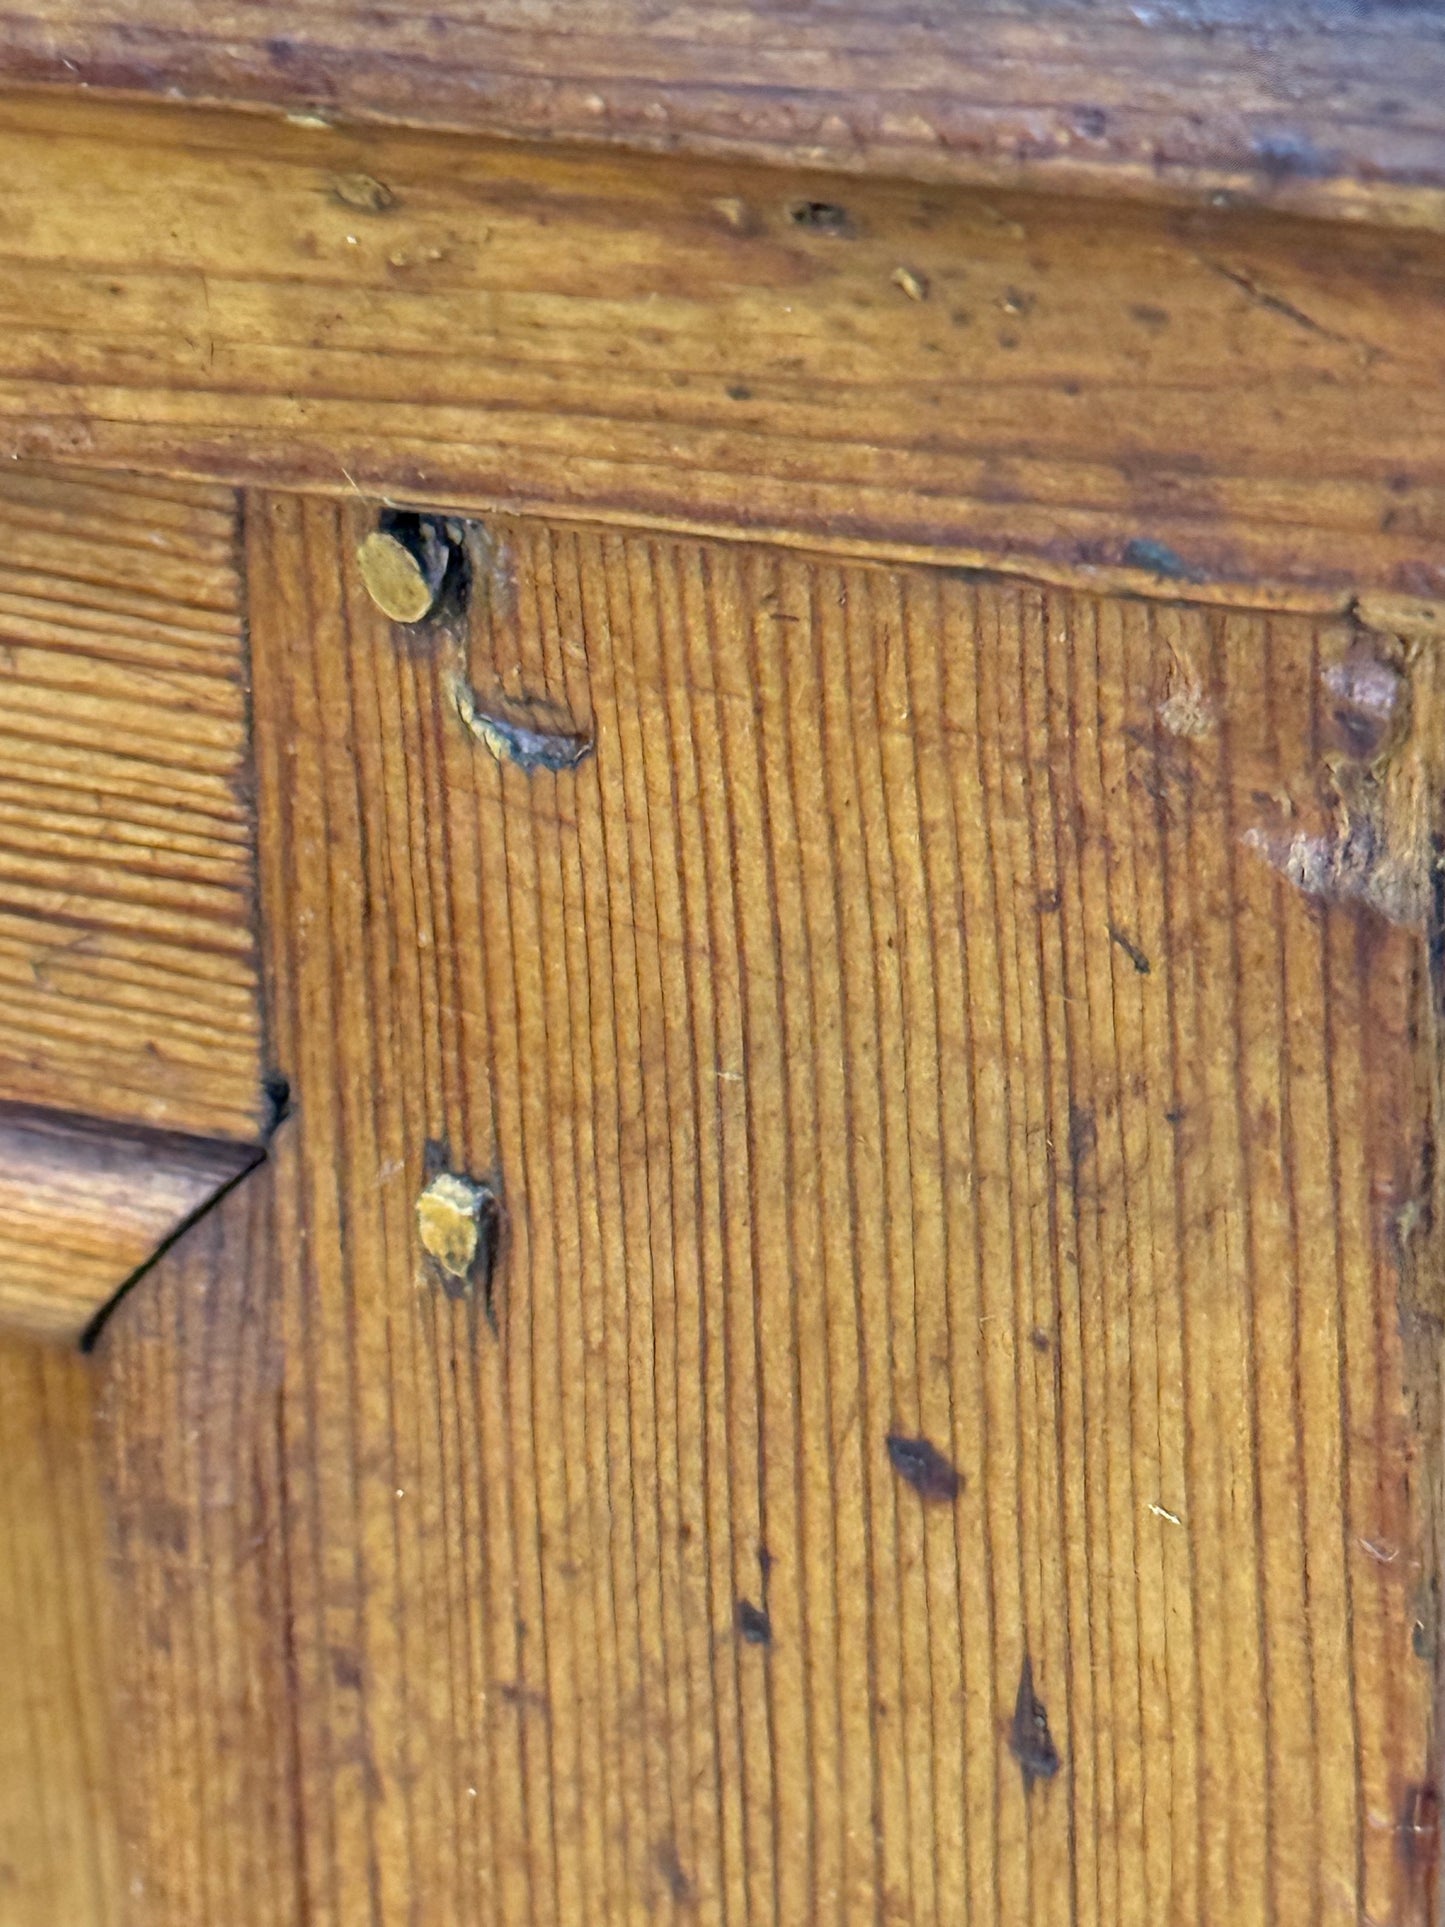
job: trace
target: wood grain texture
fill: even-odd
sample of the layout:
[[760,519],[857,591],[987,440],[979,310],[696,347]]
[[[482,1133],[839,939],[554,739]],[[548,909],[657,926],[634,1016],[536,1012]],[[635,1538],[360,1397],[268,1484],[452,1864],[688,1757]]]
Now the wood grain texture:
[[422,501],[516,507],[940,562],[979,563],[1177,593],[1343,606],[1360,587],[1438,597],[1445,518],[1445,241],[1233,215],[990,200],[912,187],[720,166],[566,155],[429,137],[279,128],[244,117],[13,99],[0,106],[0,166],[13,187],[0,241],[0,451]]
[[[1345,623],[1146,604],[680,541],[497,524],[462,663],[444,625],[404,638],[372,608],[354,566],[362,513],[267,496],[247,508],[268,966],[277,1051],[298,1096],[272,1157],[121,1306],[102,1338],[108,1469],[134,1637],[121,1658],[138,1762],[125,1818],[150,1927],[350,1921],[1175,1922],[1427,1922],[1435,1835],[1427,1749],[1435,1632],[1422,1431],[1430,1331],[1421,1240],[1431,1085],[1423,940],[1351,895],[1307,896],[1247,836],[1329,836],[1332,783],[1364,806],[1385,762],[1420,754],[1408,730],[1383,749],[1337,695],[1434,672]],[[508,1217],[491,1306],[442,1290],[422,1259],[414,1204],[438,1165],[500,1189]],[[458,713],[461,673],[481,713],[544,701],[595,749],[562,775],[495,760]]]
[[112,1122],[256,1143],[264,1114],[254,929],[254,850],[246,783],[248,722],[233,498],[226,490],[130,477],[95,477],[6,463],[0,475],[0,1099]]
[[108,1301],[170,1237],[259,1156],[259,1150],[154,1132],[122,1133],[34,1112],[0,1115],[0,1328],[61,1340],[79,1340]]
[[826,0],[820,4],[650,6],[639,0],[460,0],[411,10],[340,0],[299,10],[271,0],[219,11],[185,0],[40,0],[0,14],[0,75],[17,80],[266,105],[298,111],[541,138],[619,142],[667,153],[698,152],[951,181],[1012,181],[1139,194],[1230,194],[1356,219],[1440,221],[1445,180],[1445,33],[1438,9],[1419,3],[1340,5],[1337,0],[1162,0],[1146,8],[1105,0]]
[[115,1927],[121,1913],[120,1874],[113,1802],[117,1755],[109,1719],[105,1534],[93,1451],[90,1373],[80,1359],[8,1339],[0,1344],[0,1749],[0,1924],[9,1927]]

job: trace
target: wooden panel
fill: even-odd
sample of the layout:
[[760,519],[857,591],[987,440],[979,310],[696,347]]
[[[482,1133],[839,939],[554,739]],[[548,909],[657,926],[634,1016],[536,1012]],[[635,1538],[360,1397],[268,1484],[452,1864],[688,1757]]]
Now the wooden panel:
[[[124,1538],[135,1753],[127,1820],[153,1923],[468,1921],[1350,1922],[1426,1923],[1435,1838],[1427,1749],[1435,1631],[1424,1491],[1433,1363],[1417,1285],[1429,1122],[1425,956],[1415,915],[1431,873],[1409,815],[1435,788],[1434,658],[1334,622],[1162,606],[665,540],[499,525],[474,543],[473,632],[390,630],[358,581],[362,514],[275,496],[248,510],[263,869],[276,1047],[299,1100],[274,1157],[124,1302],[103,1335],[112,1498]],[[594,752],[564,773],[524,768],[476,720],[508,714],[583,736]],[[505,1210],[494,1268],[479,1258],[482,1186]]]
[[298,9],[270,0],[218,12],[190,0],[39,0],[0,16],[0,68],[9,78],[266,104],[349,118],[377,118],[507,134],[608,141],[947,180],[1014,180],[1142,193],[1217,193],[1271,199],[1349,218],[1438,220],[1445,177],[1445,28],[1428,4],[1341,7],[1336,0],[1092,0],[865,0],[658,8],[636,0],[450,0],[422,9],[381,8],[352,0]]
[[0,1326],[58,1339],[78,1339],[120,1286],[227,1183],[256,1160],[259,1150],[156,1133],[120,1133],[31,1113],[0,1117]]
[[285,1483],[280,1476],[283,1413],[273,1281],[276,1225],[270,1202],[273,1183],[293,1165],[284,1132],[276,1156],[216,1204],[115,1309],[97,1344],[104,1367],[99,1427],[115,1558],[115,1614],[126,1631],[112,1670],[115,1721],[126,1737],[125,1771],[116,1789],[117,1824],[124,1851],[127,1927],[164,1923],[290,1926],[329,1916],[307,1911],[304,1875],[327,1845],[301,1833],[294,1736],[307,1715],[288,1656],[292,1560],[309,1556],[292,1541]]
[[0,1051],[0,1098],[118,1122],[254,1143],[264,1114],[253,924],[254,859],[246,785],[246,699],[233,496],[223,490],[129,478],[89,477],[7,465],[0,475]]
[[114,1759],[108,1712],[105,1546],[91,1433],[91,1384],[83,1362],[8,1340],[0,1345],[0,1674],[0,1925],[15,1927],[117,1927],[121,1903],[113,1801]]
[[0,167],[12,188],[0,245],[0,450],[434,500],[509,505],[945,561],[977,562],[1258,600],[1263,584],[1339,607],[1360,587],[1440,595],[1445,512],[1445,242],[1235,216],[1008,201],[731,167],[572,157],[428,138],[277,128],[252,119],[13,100],[0,109]]

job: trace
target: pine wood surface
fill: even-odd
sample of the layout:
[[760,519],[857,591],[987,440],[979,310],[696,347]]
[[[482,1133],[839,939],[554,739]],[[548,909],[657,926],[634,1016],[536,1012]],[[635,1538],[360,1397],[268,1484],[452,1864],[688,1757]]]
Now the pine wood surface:
[[123,1906],[112,1796],[120,1752],[109,1719],[106,1548],[92,1432],[92,1384],[83,1361],[50,1348],[0,1340],[0,1684],[0,1921],[7,1927],[117,1927]]
[[77,1339],[107,1300],[219,1187],[255,1160],[270,1111],[264,1087],[256,953],[253,814],[249,792],[247,697],[234,494],[199,484],[8,463],[0,468],[0,1268],[0,1326],[54,1338]]
[[190,0],[35,0],[0,13],[0,76],[68,89],[112,89],[498,134],[622,143],[670,155],[692,151],[943,181],[1006,181],[1126,194],[1216,194],[1281,203],[1348,219],[1441,221],[1445,168],[1441,106],[1445,40],[1438,8],[1404,0],[1344,7],[1335,0],[1158,0],[1146,7],[1115,0],[780,0],[658,7],[618,0],[445,0],[422,9],[340,0],[298,8],[267,0],[221,9]]
[[247,718],[233,496],[219,488],[4,464],[0,478],[0,1098],[111,1122],[255,1142],[264,1111],[254,934],[254,855],[246,788]]
[[430,136],[273,124],[251,116],[13,96],[0,103],[0,168],[12,186],[0,243],[0,452],[419,502],[524,509],[935,562],[980,563],[1173,594],[1344,607],[1361,588],[1440,599],[1445,504],[1445,240],[1284,220],[1214,206],[1190,211],[972,194],[784,170],[571,152]]
[[207,1206],[220,1188],[254,1163],[260,1150],[160,1133],[120,1132],[32,1111],[0,1115],[0,1327],[56,1340],[79,1341],[108,1301],[186,1222]]
[[[123,1826],[150,1927],[349,1921],[1086,1922],[1426,1922],[1432,1881],[1432,1272],[1423,1238],[1432,1075],[1423,931],[1408,924],[1427,876],[1403,799],[1427,793],[1435,658],[1339,621],[1188,608],[679,540],[497,522],[471,541],[472,614],[398,631],[370,603],[355,558],[367,512],[264,494],[246,507],[268,985],[275,1052],[297,1100],[270,1157],[122,1303],[101,1336],[104,1460],[128,1639],[115,1662],[130,1743]],[[437,1269],[437,1172],[503,1201],[494,1268]],[[591,748],[573,768],[524,767],[501,716],[572,731]]]

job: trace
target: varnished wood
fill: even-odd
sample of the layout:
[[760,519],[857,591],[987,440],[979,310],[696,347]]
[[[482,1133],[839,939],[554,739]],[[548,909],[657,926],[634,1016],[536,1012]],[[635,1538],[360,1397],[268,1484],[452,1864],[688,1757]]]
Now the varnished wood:
[[0,450],[438,503],[509,506],[937,562],[979,564],[1172,593],[1341,607],[1360,589],[1439,597],[1445,513],[1445,240],[1238,215],[1001,199],[763,169],[561,153],[432,137],[276,126],[252,118],[14,98],[0,107],[0,158],[13,216],[0,237]]
[[628,145],[952,181],[1006,181],[1137,194],[1214,194],[1278,202],[1349,219],[1440,222],[1445,175],[1445,34],[1437,7],[1407,1],[1346,7],[1333,0],[1094,0],[851,0],[851,4],[653,7],[634,0],[445,0],[425,8],[380,8],[351,0],[300,9],[270,0],[220,12],[195,0],[37,0],[0,16],[0,75],[66,89],[116,89],[284,108],[296,113]]
[[[135,1756],[124,1825],[152,1927],[354,1921],[1073,1922],[1427,1922],[1435,1837],[1428,1751],[1435,1629],[1427,1495],[1435,1369],[1427,1214],[1433,1078],[1425,933],[1382,913],[1381,880],[1424,862],[1405,798],[1432,788],[1435,656],[1336,621],[1158,605],[684,541],[496,524],[475,544],[471,626],[394,630],[369,600],[355,560],[367,514],[265,495],[246,510],[273,1047],[298,1099],[271,1158],[120,1307],[103,1334],[107,1478],[133,1635],[117,1660]],[[486,1287],[430,1268],[415,1206],[440,1169],[494,1189],[506,1221]],[[464,689],[485,714],[543,705],[592,747],[563,773],[491,756],[465,723]],[[1300,849],[1372,821],[1376,861],[1323,867],[1327,897],[1288,881]]]
[[91,1386],[85,1365],[44,1347],[0,1341],[0,1735],[0,1919],[6,1927],[117,1927],[123,1908],[113,1797],[123,1747],[108,1718],[109,1627],[105,1591],[106,1549],[91,1432]]
[[229,1182],[258,1160],[260,1148],[187,1138],[174,1134],[119,1130],[24,1111],[0,1116],[0,1327],[54,1339],[79,1340],[116,1291]]
[[235,497],[222,488],[8,463],[0,471],[0,1324],[55,1337],[77,1337],[114,1291],[226,1181],[254,1162],[271,1109],[264,1086],[254,923],[254,863]]
[[0,482],[0,1098],[117,1122],[254,1142],[265,1114],[253,924],[254,860],[246,789],[247,718],[234,500],[227,491],[131,477],[91,477],[5,464]]

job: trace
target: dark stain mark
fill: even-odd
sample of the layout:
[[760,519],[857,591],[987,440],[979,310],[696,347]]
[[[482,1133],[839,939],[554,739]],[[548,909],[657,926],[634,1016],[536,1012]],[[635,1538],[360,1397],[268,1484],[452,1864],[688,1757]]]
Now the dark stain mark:
[[1186,1113],[1183,1107],[1175,1107],[1164,1111],[1164,1120],[1172,1125],[1178,1125],[1182,1123],[1185,1117]]
[[1400,1821],[1395,1835],[1397,1854],[1414,1881],[1427,1882],[1432,1879],[1438,1862],[1440,1841],[1440,1801],[1436,1787],[1427,1783],[1414,1783],[1407,1787],[1402,1801]]
[[1078,1183],[1083,1163],[1094,1151],[1097,1140],[1097,1129],[1093,1111],[1087,1107],[1071,1103],[1069,1112],[1068,1151],[1074,1182]]
[[1057,887],[1039,892],[1036,901],[1036,906],[1040,914],[1049,914],[1056,913],[1061,907],[1062,899],[1061,892]]
[[287,1076],[278,1070],[272,1069],[264,1073],[262,1081],[262,1092],[266,1109],[263,1124],[263,1137],[269,1138],[291,1113],[292,1103],[291,1085]]
[[1330,721],[1340,747],[1357,760],[1375,761],[1392,749],[1408,711],[1406,680],[1397,669],[1366,650],[1357,650],[1324,669],[1321,678],[1332,699]]
[[675,1843],[670,1838],[659,1841],[654,1847],[652,1856],[655,1867],[665,1883],[674,1902],[683,1905],[690,1903],[693,1897],[692,1884],[681,1864]]
[[1034,1349],[1041,1354],[1047,1354],[1051,1352],[1052,1342],[1048,1334],[1040,1328],[1035,1327],[1031,1332],[1030,1339]]
[[770,1617],[766,1609],[758,1607],[746,1598],[740,1598],[737,1603],[736,1616],[737,1629],[741,1638],[748,1644],[770,1647],[772,1640],[772,1631]]
[[1132,304],[1128,311],[1131,317],[1142,326],[1152,331],[1158,331],[1168,326],[1171,318],[1168,311],[1152,304]]
[[1317,179],[1328,178],[1338,171],[1337,161],[1307,137],[1289,129],[1257,136],[1250,146],[1266,176],[1274,183],[1294,178]]
[[810,232],[833,238],[844,238],[852,235],[854,231],[852,220],[848,210],[839,204],[814,200],[801,200],[790,204],[787,211],[788,220],[795,226]]
[[1123,566],[1143,570],[1165,579],[1200,584],[1207,580],[1205,574],[1187,562],[1166,544],[1151,538],[1132,538],[1125,546],[1122,557]]
[[753,392],[751,388],[741,383],[729,384],[726,390],[728,397],[736,401],[744,401],[752,399]]
[[551,1715],[550,1699],[546,1692],[520,1681],[498,1681],[495,1687],[501,1699],[520,1713],[536,1712],[547,1718]]
[[1051,1780],[1057,1773],[1062,1762],[1050,1732],[1046,1709],[1035,1693],[1031,1656],[1025,1651],[1022,1665],[1014,1712],[1009,1731],[1008,1744],[1023,1773],[1026,1792],[1031,1792],[1036,1782]]
[[[541,729],[496,709],[483,709],[467,680],[458,671],[452,684],[457,710],[467,728],[485,745],[498,762],[508,762],[529,774],[541,769],[558,774],[575,768],[593,752],[592,737],[560,725]],[[543,706],[533,703],[533,711]]]
[[1080,106],[1073,110],[1073,124],[1078,133],[1085,138],[1098,140],[1104,138],[1108,131],[1109,119],[1105,110],[1096,106]]
[[759,1543],[756,1552],[762,1578],[765,1588],[771,1572],[777,1562],[775,1557],[765,1543]]
[[1111,921],[1108,926],[1109,937],[1129,958],[1136,972],[1142,975],[1150,974],[1152,966],[1149,957],[1129,935]]
[[332,1676],[337,1686],[345,1690],[360,1691],[363,1685],[363,1672],[359,1658],[351,1648],[333,1647],[329,1650]]
[[1033,292],[1008,286],[998,302],[1004,313],[1014,316],[1026,316],[1033,312],[1037,304],[1037,295]]
[[887,1439],[887,1449],[892,1468],[926,1500],[941,1503],[953,1503],[963,1488],[963,1479],[951,1462],[927,1439],[890,1434]]

